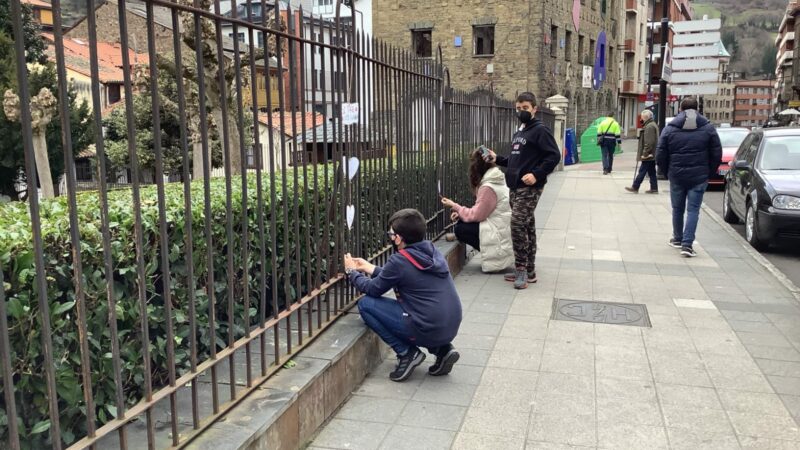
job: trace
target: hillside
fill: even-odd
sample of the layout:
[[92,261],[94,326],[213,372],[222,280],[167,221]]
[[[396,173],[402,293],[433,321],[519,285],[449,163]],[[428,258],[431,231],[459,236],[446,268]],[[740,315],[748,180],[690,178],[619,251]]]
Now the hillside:
[[776,50],[774,46],[774,41],[778,28],[789,0],[700,0],[692,3],[696,20],[701,18],[704,14],[712,18],[721,18],[723,26],[722,30],[723,40],[732,57],[732,69],[736,71],[745,72],[748,77],[754,77],[768,75],[774,72]]

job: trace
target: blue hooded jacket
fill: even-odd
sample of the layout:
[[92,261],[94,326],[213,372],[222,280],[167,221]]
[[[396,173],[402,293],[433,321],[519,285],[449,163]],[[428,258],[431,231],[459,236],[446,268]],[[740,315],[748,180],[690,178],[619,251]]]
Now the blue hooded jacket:
[[417,268],[404,256],[398,253],[393,254],[383,267],[376,267],[371,278],[357,272],[350,273],[350,280],[359,291],[371,297],[380,297],[390,289],[394,289],[399,303],[405,313],[409,316],[411,328],[415,331],[416,345],[430,347],[448,344],[455,338],[462,319],[461,303],[446,261],[443,256],[430,241],[422,241],[404,247],[421,267]]
[[657,147],[657,164],[665,176],[672,182],[685,186],[695,186],[708,181],[717,171],[721,162],[722,150],[720,139],[712,124],[695,110],[690,109],[679,113],[664,129],[660,137]]

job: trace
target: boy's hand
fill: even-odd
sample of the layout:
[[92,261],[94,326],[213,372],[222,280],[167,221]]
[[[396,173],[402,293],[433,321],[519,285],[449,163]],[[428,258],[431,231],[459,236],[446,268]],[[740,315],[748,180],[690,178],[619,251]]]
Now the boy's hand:
[[537,180],[534,174],[530,173],[528,173],[522,177],[522,180],[526,185],[531,186],[535,184]]
[[361,272],[363,272],[371,275],[373,273],[376,266],[361,258],[352,258],[356,266],[355,269]]
[[357,264],[355,259],[348,253],[347,252],[344,256],[344,265],[346,270],[357,270]]
[[443,197],[441,198],[441,202],[446,208],[450,208],[451,209],[458,205],[457,204],[451,200],[445,197]]
[[484,156],[484,160],[488,163],[495,163],[496,161],[496,154],[493,150],[489,149],[489,153],[488,154]]

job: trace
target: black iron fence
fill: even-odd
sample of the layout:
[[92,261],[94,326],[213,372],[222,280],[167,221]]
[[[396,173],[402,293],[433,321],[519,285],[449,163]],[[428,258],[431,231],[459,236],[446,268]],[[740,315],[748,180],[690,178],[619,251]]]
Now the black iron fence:
[[[513,102],[498,99],[491,91],[457,92],[449,87],[449,75],[439,56],[422,60],[349,27],[269,2],[230,2],[231,11],[223,14],[220,2],[152,0],[108,3],[86,0],[85,36],[72,37],[82,29],[62,30],[62,2],[52,0],[54,24],[49,65],[56,70],[56,115],[61,132],[59,157],[64,166],[66,195],[49,199],[40,189],[41,152],[26,56],[25,16],[19,0],[10,0],[14,35],[2,42],[13,43],[17,77],[10,91],[17,96],[28,200],[0,205],[0,360],[2,384],[0,443],[10,448],[146,448],[182,447],[279,369],[348,308],[357,297],[342,275],[341,254],[351,251],[381,264],[391,251],[385,238],[386,220],[397,208],[416,207],[428,218],[430,239],[443,234],[450,223],[436,193],[467,203],[472,199],[466,175],[468,153],[481,143],[502,149],[514,132]],[[75,135],[76,123],[69,118],[78,104],[68,85],[76,60],[76,40],[86,45],[86,66],[90,68],[93,162],[76,170],[76,155],[87,156]],[[97,36],[119,36],[117,68],[123,77],[122,103],[109,114],[102,105],[110,45]],[[96,192],[82,192],[76,173],[86,179],[88,170],[99,184]],[[130,186],[111,190],[112,175],[123,171]]]

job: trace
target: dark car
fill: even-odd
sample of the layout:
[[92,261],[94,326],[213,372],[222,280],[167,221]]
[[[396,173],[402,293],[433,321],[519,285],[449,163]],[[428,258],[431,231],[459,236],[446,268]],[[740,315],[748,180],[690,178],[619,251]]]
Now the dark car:
[[731,169],[726,175],[726,184],[723,199],[723,218],[729,223],[736,223],[742,218],[745,222],[745,237],[752,246],[759,250],[767,248],[778,238],[800,238],[800,128],[769,128],[752,131],[743,141],[730,164]]
[[751,130],[741,127],[721,127],[716,129],[720,139],[723,151],[722,160],[716,174],[709,179],[709,185],[723,185],[725,182],[725,176],[729,170],[729,162],[732,160],[740,145]]

